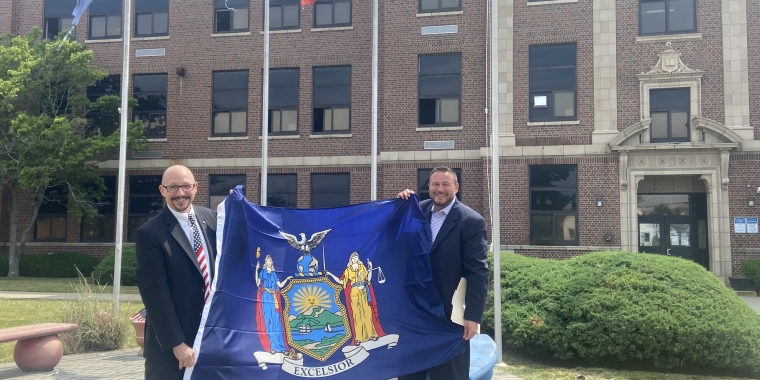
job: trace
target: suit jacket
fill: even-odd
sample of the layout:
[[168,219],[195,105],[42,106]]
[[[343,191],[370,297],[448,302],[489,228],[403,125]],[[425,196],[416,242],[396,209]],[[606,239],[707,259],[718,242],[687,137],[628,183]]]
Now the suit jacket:
[[[451,318],[452,308],[451,300],[462,276],[467,279],[464,319],[480,323],[482,322],[488,283],[489,273],[487,263],[487,240],[485,224],[483,217],[473,210],[455,199],[454,204],[445,219],[431,247],[431,259],[433,280],[443,299],[444,307],[447,317]],[[426,217],[431,220],[432,200],[420,201],[420,206]]]
[[[204,306],[205,285],[190,242],[182,227],[167,206],[156,216],[144,224],[137,232],[136,239],[137,277],[138,287],[147,312],[145,335],[144,356],[147,361],[158,363],[173,364],[176,370],[179,363],[171,350],[183,342],[192,347],[199,327]],[[207,208],[194,205],[193,209],[205,239],[211,265],[210,272],[213,277],[216,255],[216,214]]]

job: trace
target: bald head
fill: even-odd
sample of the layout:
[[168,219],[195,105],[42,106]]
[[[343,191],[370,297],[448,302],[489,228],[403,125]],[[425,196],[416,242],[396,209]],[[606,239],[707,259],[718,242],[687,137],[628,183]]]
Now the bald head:
[[[159,189],[168,206],[175,211],[182,213],[189,213],[195,195],[197,191],[197,184],[192,173],[187,167],[180,165],[175,165],[166,169],[162,178],[162,184]],[[190,190],[183,189],[183,186],[190,186]],[[170,189],[172,190],[177,189],[173,193]]]

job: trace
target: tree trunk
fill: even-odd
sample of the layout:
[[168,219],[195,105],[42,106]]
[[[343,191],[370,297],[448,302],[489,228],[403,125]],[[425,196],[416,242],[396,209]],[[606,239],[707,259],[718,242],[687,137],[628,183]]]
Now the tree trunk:
[[31,217],[27,226],[23,232],[19,244],[19,257],[24,254],[25,244],[30,233],[32,231],[37,219],[39,209],[42,203],[44,195],[44,188],[38,187],[37,192],[36,190],[33,206],[33,211]]
[[10,197],[9,202],[8,209],[10,216],[9,241],[9,245],[8,249],[9,253],[9,267],[7,277],[11,278],[14,277],[19,277],[19,265],[20,253],[17,249],[18,214],[18,184],[13,184],[9,186],[9,193]]

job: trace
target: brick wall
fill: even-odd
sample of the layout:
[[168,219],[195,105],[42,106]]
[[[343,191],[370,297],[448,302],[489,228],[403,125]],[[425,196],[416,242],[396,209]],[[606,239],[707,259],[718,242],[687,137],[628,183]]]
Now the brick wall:
[[14,9],[15,1],[8,0],[0,2],[0,35],[9,33],[12,31],[12,27],[14,18]]
[[[640,121],[640,88],[637,74],[648,72],[658,62],[658,54],[667,49],[664,43],[636,43],[636,38],[639,34],[639,0],[621,0],[616,2],[617,26],[617,51],[618,129],[622,130]],[[724,104],[722,26],[722,7],[720,1],[697,1],[697,32],[702,34],[702,41],[680,42],[675,40],[672,44],[672,49],[682,54],[681,59],[689,68],[705,72],[702,81],[702,116],[721,123],[725,122]]]
[[[748,259],[760,259],[760,234],[734,234],[733,223],[733,217],[760,217],[760,194],[757,194],[757,189],[760,185],[760,155],[756,154],[731,155],[729,167],[729,211],[731,235],[732,259],[732,266],[734,275],[741,275],[741,261]],[[747,197],[753,197],[756,203],[753,207],[748,206]]]
[[[594,124],[593,73],[593,0],[580,0],[576,3],[554,4],[534,6],[528,6],[526,1],[514,1],[514,131],[517,145],[559,145],[590,144]],[[577,114],[580,125],[547,126],[541,127],[527,126],[529,119],[529,47],[534,45],[559,44],[562,43],[577,43]]]

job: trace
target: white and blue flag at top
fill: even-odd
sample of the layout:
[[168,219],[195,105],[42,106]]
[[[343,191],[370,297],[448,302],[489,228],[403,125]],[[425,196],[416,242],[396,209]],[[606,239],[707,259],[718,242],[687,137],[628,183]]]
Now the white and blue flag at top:
[[72,26],[69,30],[64,37],[62,41],[66,41],[69,36],[83,16],[85,12],[93,1],[94,0],[77,0],[77,3],[72,13],[74,17],[72,21]]

